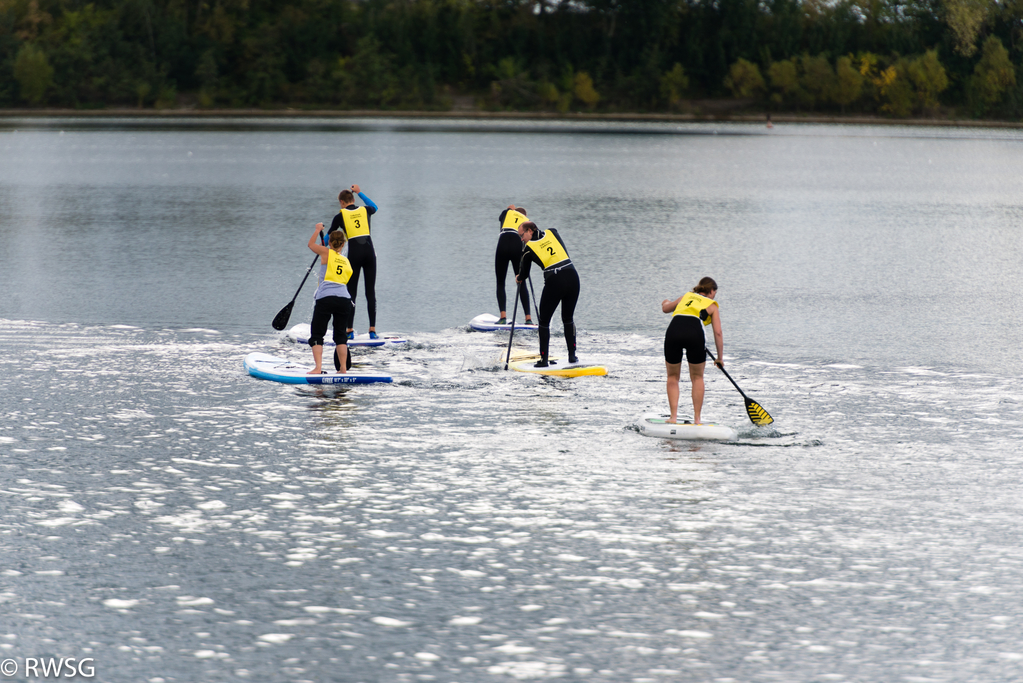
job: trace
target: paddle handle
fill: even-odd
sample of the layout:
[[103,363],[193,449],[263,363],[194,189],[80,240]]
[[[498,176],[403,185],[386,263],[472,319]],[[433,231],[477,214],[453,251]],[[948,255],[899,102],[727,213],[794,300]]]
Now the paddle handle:
[[515,320],[517,313],[517,307],[522,284],[517,281],[514,298],[513,313],[506,356],[506,360],[504,368],[507,371],[509,367],[510,357],[515,326]]

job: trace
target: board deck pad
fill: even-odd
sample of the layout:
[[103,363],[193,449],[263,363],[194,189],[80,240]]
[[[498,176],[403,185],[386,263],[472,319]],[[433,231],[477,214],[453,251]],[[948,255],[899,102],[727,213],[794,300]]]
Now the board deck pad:
[[[408,340],[397,335],[379,335],[376,340],[370,338],[369,333],[357,334],[354,339],[348,340],[347,345],[351,347],[378,347],[396,345],[407,343]],[[289,339],[301,344],[308,344],[311,329],[308,323],[299,323],[290,328],[286,334]],[[329,331],[324,341],[324,347],[335,347]]]
[[[509,369],[525,373],[562,377],[601,376],[607,375],[607,367],[600,365],[586,362],[568,363],[556,357],[549,357],[549,361],[553,360],[557,363],[544,368],[536,368],[534,364],[540,360],[540,355],[536,353],[520,351],[513,351],[508,364]],[[502,354],[499,361],[503,367],[507,355]]]
[[639,422],[639,431],[642,435],[658,438],[662,438],[686,440],[709,440],[734,441],[738,439],[738,431],[734,428],[727,425],[712,423],[693,424],[680,422],[676,424],[667,423],[668,415],[658,414],[643,415]]
[[[470,321],[470,328],[476,331],[511,331],[511,323],[502,324],[498,324],[499,317],[486,313],[477,316]],[[515,331],[536,331],[539,327],[535,324],[527,324],[523,322],[516,321],[515,326]]]
[[390,375],[358,372],[342,374],[334,372],[327,374],[313,375],[305,374],[314,366],[294,362],[286,359],[262,353],[251,353],[244,359],[244,366],[249,375],[257,378],[289,384],[330,385],[351,384],[390,383],[394,380]]

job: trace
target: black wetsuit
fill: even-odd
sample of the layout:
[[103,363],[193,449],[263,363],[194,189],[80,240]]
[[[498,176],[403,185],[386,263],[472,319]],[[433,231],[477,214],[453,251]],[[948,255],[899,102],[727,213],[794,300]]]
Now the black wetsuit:
[[[372,241],[371,235],[365,235],[348,239],[348,259],[354,271],[348,285],[352,303],[352,313],[347,326],[349,330],[353,329],[359,277],[364,272],[365,292],[369,322],[369,327],[376,327],[376,298],[375,293],[376,267],[376,256]],[[370,217],[377,212],[377,206],[361,192],[357,194],[365,205],[367,213],[367,228],[370,228]],[[343,215],[339,212],[333,219],[328,233],[344,228]]]
[[[499,311],[507,311],[505,282],[509,263],[515,275],[519,273],[519,265],[522,255],[523,245],[517,231],[510,229],[502,229],[499,237],[495,259],[495,270],[497,281],[497,298],[499,306]],[[528,315],[530,314],[528,291],[524,283],[520,290],[520,298],[524,312]],[[504,209],[499,217],[499,225],[503,226],[508,209]]]
[[[570,258],[544,270],[544,284],[539,303],[539,329],[541,364],[546,364],[548,360],[550,334],[549,325],[556,308],[561,304],[561,314],[569,356],[569,362],[576,362],[576,331],[573,318],[580,291],[580,282],[578,274]],[[524,281],[528,277],[531,263],[543,264],[537,255],[527,246],[523,251],[518,276]],[[542,239],[548,231],[554,236],[568,255],[568,250],[558,232],[553,228],[536,236],[537,240]]]

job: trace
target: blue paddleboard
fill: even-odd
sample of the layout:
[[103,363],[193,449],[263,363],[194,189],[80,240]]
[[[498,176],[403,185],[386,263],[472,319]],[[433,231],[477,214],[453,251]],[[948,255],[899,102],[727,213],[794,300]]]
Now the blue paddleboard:
[[312,365],[300,365],[286,359],[258,352],[249,354],[244,361],[244,367],[251,376],[262,379],[289,384],[329,385],[350,384],[389,383],[393,381],[391,376],[381,374],[359,373],[350,372],[343,374],[332,371],[328,374],[311,375],[306,373],[311,369]]

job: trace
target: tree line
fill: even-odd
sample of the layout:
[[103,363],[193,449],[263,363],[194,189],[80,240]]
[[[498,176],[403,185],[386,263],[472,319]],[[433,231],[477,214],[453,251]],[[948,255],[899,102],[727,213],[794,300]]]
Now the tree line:
[[187,103],[201,108],[278,107],[358,109],[449,109],[455,99],[471,97],[476,106],[493,110],[688,112],[705,100],[731,98],[734,104],[763,111],[856,112],[900,117],[937,114],[1014,119],[1023,118],[1023,82],[1015,73],[1023,61],[1023,0],[667,0],[92,0],[0,0],[0,107],[172,107]]

